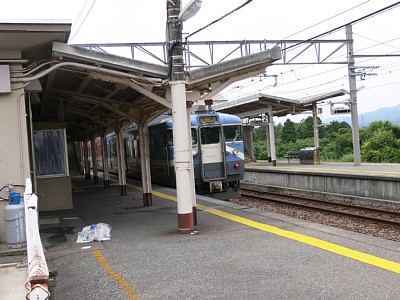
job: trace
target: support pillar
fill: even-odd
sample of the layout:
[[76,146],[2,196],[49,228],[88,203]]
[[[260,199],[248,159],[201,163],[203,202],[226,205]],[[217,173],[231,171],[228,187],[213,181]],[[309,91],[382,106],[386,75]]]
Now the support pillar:
[[253,127],[251,126],[244,126],[242,127],[243,131],[243,136],[245,155],[246,153],[250,161],[256,161],[254,153],[253,134]]
[[108,157],[108,152],[107,145],[106,134],[104,133],[103,132],[100,138],[101,140],[102,154],[103,174],[103,179],[104,189],[109,189],[110,187],[110,178],[109,174]]
[[314,137],[314,146],[315,148],[319,148],[319,137],[318,122],[317,107],[316,103],[313,103],[313,119]]
[[194,224],[193,215],[193,204],[195,201],[194,184],[193,173],[190,168],[193,168],[193,158],[190,157],[191,153],[188,148],[189,143],[188,138],[190,134],[188,126],[186,103],[186,90],[184,81],[170,81],[173,118],[173,133],[174,151],[177,198],[178,220],[178,233],[185,234],[191,233]]
[[193,217],[193,203],[195,203],[194,183],[193,172],[193,159],[189,142],[190,132],[190,128],[188,120],[186,96],[185,73],[184,69],[182,33],[182,24],[178,18],[181,7],[181,0],[167,1],[167,35],[169,46],[169,59],[171,71],[169,85],[170,85],[173,123],[174,158],[175,162],[178,220],[178,232],[182,234],[188,234],[192,232],[194,222]]
[[[191,182],[189,186],[190,186],[190,195],[197,195],[196,194],[195,188],[194,169],[193,159],[192,138],[191,125],[190,114],[190,110],[186,110],[187,114],[187,118],[188,124],[187,123],[188,133],[188,140],[189,160],[189,165],[190,165],[189,169],[190,173],[189,178]],[[194,196],[192,200],[193,225],[197,225],[197,202],[196,196]]]
[[90,170],[89,154],[88,145],[88,141],[84,141],[84,146],[83,144],[84,150],[84,156],[85,174],[85,180],[89,180],[91,179]]
[[92,160],[93,178],[94,184],[98,184],[98,168],[97,164],[96,149],[95,139],[94,136],[91,140],[91,154]]
[[269,130],[269,123],[266,127],[266,136],[267,152],[267,160],[268,162],[272,162],[271,155],[271,138]]
[[150,165],[149,142],[149,133],[148,128],[146,124],[139,124],[139,131],[140,149],[141,171],[143,195],[143,206],[152,206],[152,194],[151,175]]
[[274,130],[273,113],[272,107],[270,104],[268,107],[268,120],[270,140],[271,159],[273,167],[274,166],[276,166],[276,157],[275,138]]
[[120,195],[122,196],[127,194],[126,187],[126,171],[125,154],[123,140],[122,131],[123,130],[119,129],[116,132],[116,139],[117,153],[118,167],[119,187]]

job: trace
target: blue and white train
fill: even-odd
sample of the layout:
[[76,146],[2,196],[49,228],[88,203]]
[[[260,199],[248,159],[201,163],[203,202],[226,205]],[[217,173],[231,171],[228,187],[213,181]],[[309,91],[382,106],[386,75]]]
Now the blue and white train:
[[[243,143],[241,121],[239,117],[232,115],[213,112],[197,112],[190,116],[195,184],[197,194],[202,194],[224,200],[240,196],[240,182],[244,177],[244,147]],[[153,183],[174,187],[176,186],[174,166],[173,123],[171,115],[161,115],[149,124],[149,142],[151,177]],[[125,149],[127,176],[140,179],[141,175],[140,158],[140,144],[137,126],[131,125],[126,128],[123,134]],[[115,133],[110,133],[107,137],[108,164],[110,172],[117,172],[116,142]],[[102,169],[101,149],[96,141],[96,152],[98,168]]]

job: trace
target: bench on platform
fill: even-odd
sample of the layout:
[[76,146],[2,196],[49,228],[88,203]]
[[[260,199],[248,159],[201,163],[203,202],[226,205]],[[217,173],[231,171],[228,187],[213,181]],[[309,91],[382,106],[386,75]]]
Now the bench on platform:
[[286,156],[284,157],[288,159],[288,164],[290,161],[290,159],[299,159],[300,157],[299,152],[288,152]]

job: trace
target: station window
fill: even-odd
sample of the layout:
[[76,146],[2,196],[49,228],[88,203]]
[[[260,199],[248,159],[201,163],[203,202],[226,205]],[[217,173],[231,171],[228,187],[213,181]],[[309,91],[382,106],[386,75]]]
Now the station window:
[[38,178],[43,177],[54,177],[69,176],[68,167],[66,145],[66,140],[65,129],[54,129],[52,130],[35,130],[33,133],[34,150],[35,162],[36,175]]

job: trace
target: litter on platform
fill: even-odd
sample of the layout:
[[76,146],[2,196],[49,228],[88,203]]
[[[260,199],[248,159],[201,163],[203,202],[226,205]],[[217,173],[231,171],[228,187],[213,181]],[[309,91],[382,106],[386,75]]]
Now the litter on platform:
[[84,227],[81,232],[78,233],[78,237],[76,243],[84,243],[96,241],[106,241],[111,240],[111,231],[112,227],[108,224],[104,223],[97,223]]

